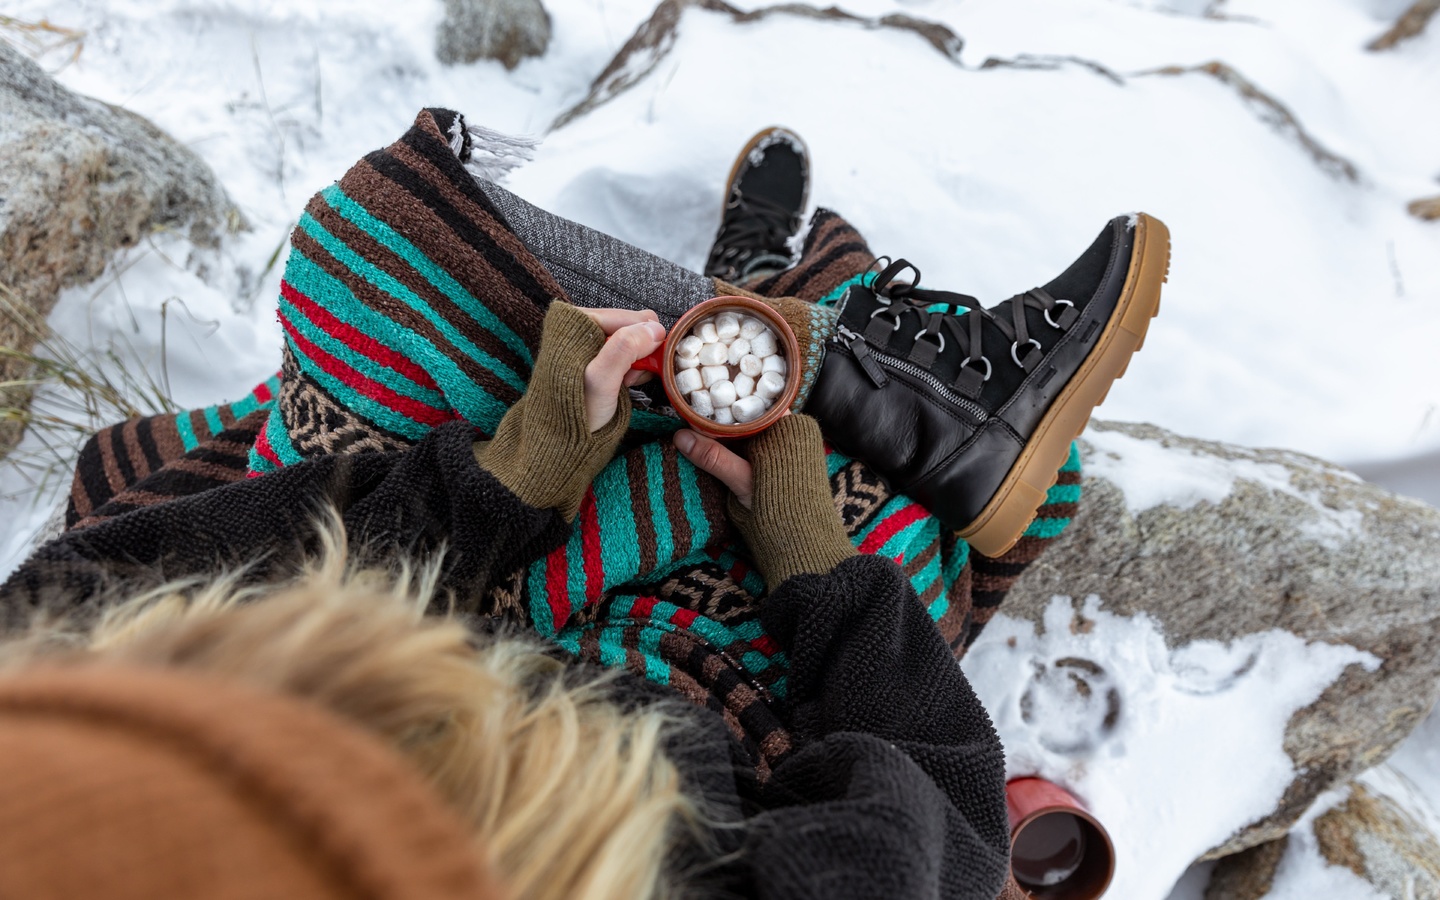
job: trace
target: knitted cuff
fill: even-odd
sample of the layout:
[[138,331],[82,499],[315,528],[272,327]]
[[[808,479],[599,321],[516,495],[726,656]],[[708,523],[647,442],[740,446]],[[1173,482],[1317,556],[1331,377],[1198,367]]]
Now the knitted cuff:
[[825,343],[835,333],[838,317],[834,309],[792,297],[767,297],[713,278],[716,296],[746,296],[760,301],[771,307],[790,325],[796,336],[802,359],[798,361],[800,368],[800,387],[795,400],[791,407],[792,412],[799,412],[804,406],[814,385],[823,360]]
[[804,573],[825,574],[856,553],[836,511],[826,469],[823,441],[818,423],[809,416],[798,414],[784,417],[752,440],[748,448],[755,478],[751,509],[745,508],[731,495],[728,513],[750,549],[768,587],[773,590],[791,576]]
[[565,302],[553,301],[545,316],[540,351],[525,395],[504,415],[491,441],[475,443],[475,460],[529,506],[556,509],[572,522],[593,479],[613,457],[629,422],[631,410],[628,392],[621,390],[616,416],[593,435],[588,429],[584,393],[584,370],[607,340],[595,321]]

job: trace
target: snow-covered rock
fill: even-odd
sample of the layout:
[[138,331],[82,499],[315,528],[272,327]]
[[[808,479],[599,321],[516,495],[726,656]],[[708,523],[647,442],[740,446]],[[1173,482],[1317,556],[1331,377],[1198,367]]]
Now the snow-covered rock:
[[[0,280],[10,292],[4,297],[41,316],[48,314],[63,287],[88,282],[100,276],[116,251],[160,230],[182,233],[198,246],[214,246],[222,232],[238,228],[242,223],[211,169],[194,153],[143,118],[124,109],[77,95],[54,82],[34,61],[0,39],[0,235]],[[0,346],[29,350],[33,328],[21,327],[16,315],[0,312]],[[0,423],[0,457],[19,438],[14,423]],[[0,383],[20,376],[24,365],[13,359],[0,360]],[[0,405],[11,405],[24,398],[0,394]]]
[[445,18],[436,31],[436,53],[440,61],[447,64],[471,63],[481,59],[497,59],[508,69],[514,69],[524,58],[543,54],[550,40],[551,28],[550,17],[539,0],[445,0]]
[[[1084,499],[1072,527],[1018,582],[1002,610],[1008,616],[1042,622],[1054,596],[1098,597],[1108,612],[1121,616],[1143,614],[1158,622],[1170,648],[1217,640],[1233,647],[1243,638],[1282,629],[1305,641],[1345,645],[1372,655],[1379,665],[1348,665],[1314,702],[1290,716],[1282,744],[1293,765],[1293,776],[1272,809],[1215,846],[1207,856],[1224,856],[1284,835],[1318,795],[1378,763],[1426,716],[1436,698],[1440,653],[1440,510],[1384,491],[1329,463],[1288,451],[1251,449],[1181,437],[1152,426],[1093,422],[1081,441],[1086,473]],[[1232,680],[1248,676],[1256,663],[1253,655],[1234,660]],[[1223,732],[1212,735],[1216,745],[1248,738]],[[1214,791],[1230,791],[1231,784],[1214,784]]]

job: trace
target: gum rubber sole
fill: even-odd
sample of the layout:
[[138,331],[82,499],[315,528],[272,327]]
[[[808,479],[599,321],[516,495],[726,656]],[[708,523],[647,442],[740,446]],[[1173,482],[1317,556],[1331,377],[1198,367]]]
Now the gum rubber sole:
[[1159,311],[1161,285],[1169,280],[1170,240],[1168,228],[1159,220],[1141,212],[1137,216],[1130,268],[1117,305],[1094,348],[1043,417],[1002,484],[980,515],[958,533],[980,554],[994,558],[1009,550],[1023,535],[1057,479],[1059,469],[1068,457],[1070,444],[1084,430],[1095,407],[1103,403],[1114,381],[1126,372],[1131,356],[1142,348],[1150,321]]

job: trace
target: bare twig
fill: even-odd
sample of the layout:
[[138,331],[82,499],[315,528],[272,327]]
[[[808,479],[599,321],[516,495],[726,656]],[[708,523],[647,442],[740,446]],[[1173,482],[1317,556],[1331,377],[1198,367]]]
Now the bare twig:
[[1390,49],[1402,42],[1422,33],[1430,21],[1440,9],[1440,0],[1416,0],[1413,4],[1407,9],[1387,31],[1370,42],[1366,48],[1371,51],[1381,51]]

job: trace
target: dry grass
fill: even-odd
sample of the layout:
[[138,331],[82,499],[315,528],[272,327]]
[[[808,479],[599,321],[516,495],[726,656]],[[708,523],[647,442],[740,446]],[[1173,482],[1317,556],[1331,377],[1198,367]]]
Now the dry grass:
[[83,51],[86,31],[56,25],[43,18],[36,23],[0,13],[0,36],[8,36],[12,41],[36,57],[45,55],[56,50],[70,48],[69,56],[64,65],[69,65],[77,60]]
[[0,284],[0,320],[15,326],[22,336],[19,346],[0,346],[0,364],[12,371],[22,371],[23,376],[0,381],[0,422],[20,426],[33,440],[31,446],[14,450],[4,459],[7,465],[22,473],[29,486],[23,492],[42,498],[56,478],[68,479],[80,446],[96,430],[124,419],[176,411],[163,374],[157,379],[133,357],[116,347],[85,349],[49,331],[42,320],[18,301],[10,290]]

